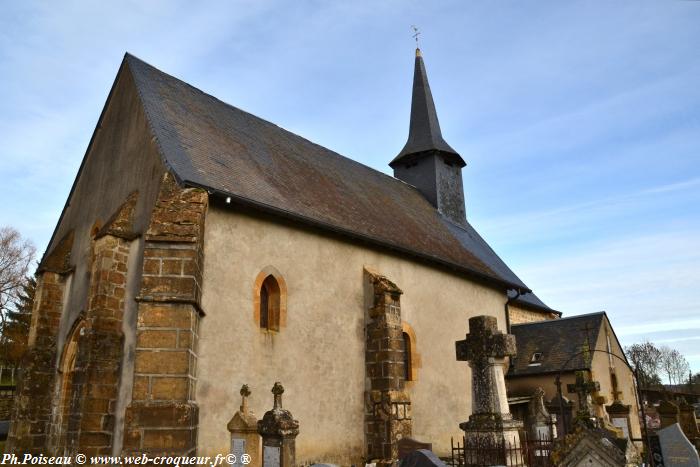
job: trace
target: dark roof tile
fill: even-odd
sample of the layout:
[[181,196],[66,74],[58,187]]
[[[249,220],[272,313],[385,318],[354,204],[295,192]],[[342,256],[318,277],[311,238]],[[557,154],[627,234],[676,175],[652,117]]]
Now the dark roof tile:
[[127,54],[125,59],[132,73],[149,121],[165,161],[182,183],[204,187],[263,207],[405,252],[436,261],[499,283],[510,288],[527,288],[470,226],[465,230],[453,226],[412,186],[340,155],[246,112],[225,103]]
[[[531,323],[512,325],[511,332],[516,338],[517,355],[511,362],[508,376],[516,376],[531,375],[558,371],[566,364],[565,369],[569,370],[589,368],[585,362],[582,355],[575,355],[583,350],[586,339],[586,329],[589,329],[589,340],[591,347],[595,346],[605,316],[604,312],[594,313]],[[530,365],[532,357],[535,352],[542,352],[542,358],[539,365]],[[569,364],[565,363],[571,358]]]

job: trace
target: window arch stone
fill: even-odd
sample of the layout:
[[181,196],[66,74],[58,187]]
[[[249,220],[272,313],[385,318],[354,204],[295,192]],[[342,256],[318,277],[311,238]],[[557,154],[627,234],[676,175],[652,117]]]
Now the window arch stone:
[[402,324],[402,334],[404,339],[408,338],[408,341],[404,347],[409,353],[404,360],[408,364],[405,371],[406,381],[408,383],[418,380],[418,370],[421,366],[421,359],[420,355],[417,351],[417,341],[415,331],[409,324],[404,321]]
[[[275,268],[271,266],[267,266],[260,271],[255,280],[253,287],[253,318],[257,328],[266,331],[277,331],[286,326],[287,320],[287,286],[281,273]],[[261,313],[263,306],[268,312],[267,316]]]

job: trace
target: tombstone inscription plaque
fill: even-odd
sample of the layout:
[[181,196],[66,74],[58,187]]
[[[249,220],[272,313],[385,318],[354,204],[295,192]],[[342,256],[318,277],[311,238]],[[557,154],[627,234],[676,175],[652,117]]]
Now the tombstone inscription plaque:
[[628,419],[626,418],[612,418],[611,421],[614,426],[619,428],[622,430],[624,438],[630,438],[629,432],[629,428]]
[[684,434],[679,424],[675,423],[658,431],[658,437],[664,466],[683,467],[700,467],[700,459],[697,451]]
[[242,461],[242,455],[246,453],[246,440],[242,438],[231,438],[231,447],[230,451],[235,457],[235,461],[230,465],[237,466],[242,466],[244,465]]
[[263,451],[263,466],[268,467],[280,467],[280,446],[273,446],[265,445]]

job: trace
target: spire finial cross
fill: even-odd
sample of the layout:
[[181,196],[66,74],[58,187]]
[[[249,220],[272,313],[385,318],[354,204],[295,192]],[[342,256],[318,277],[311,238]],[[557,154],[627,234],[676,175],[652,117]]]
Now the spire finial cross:
[[415,39],[416,43],[416,47],[418,48],[419,44],[419,37],[421,33],[418,28],[414,25],[411,26],[414,32],[415,33],[411,36]]

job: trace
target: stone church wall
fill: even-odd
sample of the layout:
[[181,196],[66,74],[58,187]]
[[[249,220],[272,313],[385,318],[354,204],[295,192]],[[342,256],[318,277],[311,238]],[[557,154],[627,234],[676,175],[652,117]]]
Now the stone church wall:
[[546,320],[556,319],[557,315],[554,313],[549,313],[541,311],[538,311],[527,308],[521,307],[515,304],[509,304],[509,316],[511,325],[543,321]]
[[[147,227],[162,175],[165,170],[146,123],[146,118],[136,93],[130,73],[120,73],[112,93],[113,97],[106,106],[102,120],[96,130],[65,210],[47,251],[52,251],[66,234],[73,230],[75,234],[69,262],[75,268],[58,335],[58,349],[62,348],[69,330],[80,312],[86,308],[90,284],[91,244],[95,231],[104,225],[132,193],[138,192],[133,217],[133,231],[144,232]],[[134,296],[138,291],[138,280],[134,287]]]
[[[286,387],[284,404],[300,422],[300,433],[297,439],[297,462],[323,461],[346,465],[359,462],[365,450],[364,425],[365,395],[365,327],[373,293],[365,271],[366,267],[392,280],[401,290],[401,317],[414,336],[414,380],[405,384],[411,403],[413,438],[431,442],[437,454],[448,455],[451,436],[460,436],[459,423],[466,420],[471,409],[468,365],[455,359],[455,340],[463,339],[468,330],[468,318],[480,314],[495,315],[503,330],[505,293],[430,266],[304,229],[244,213],[220,202],[211,204],[206,218],[202,308],[206,314],[200,321],[196,399],[199,406],[198,454],[206,455],[229,451],[230,442],[226,424],[239,405],[238,389],[246,382],[253,391],[248,403],[259,418],[270,406],[270,387],[278,380]],[[286,305],[279,332],[262,330],[255,312],[254,289],[259,286],[261,274],[275,273],[283,279],[286,291]]]
[[[135,335],[135,297],[139,291],[141,258],[143,254],[143,242],[137,238],[147,226],[165,168],[155,145],[130,73],[120,72],[91,141],[63,213],[39,270],[37,297],[30,334],[30,351],[23,378],[18,387],[17,406],[7,447],[14,452],[59,453],[69,444],[86,452],[110,453],[114,444],[120,452],[124,410],[130,391]],[[82,320],[86,325],[76,337],[78,352],[69,376],[58,367],[60,358],[70,356],[66,343]]]

